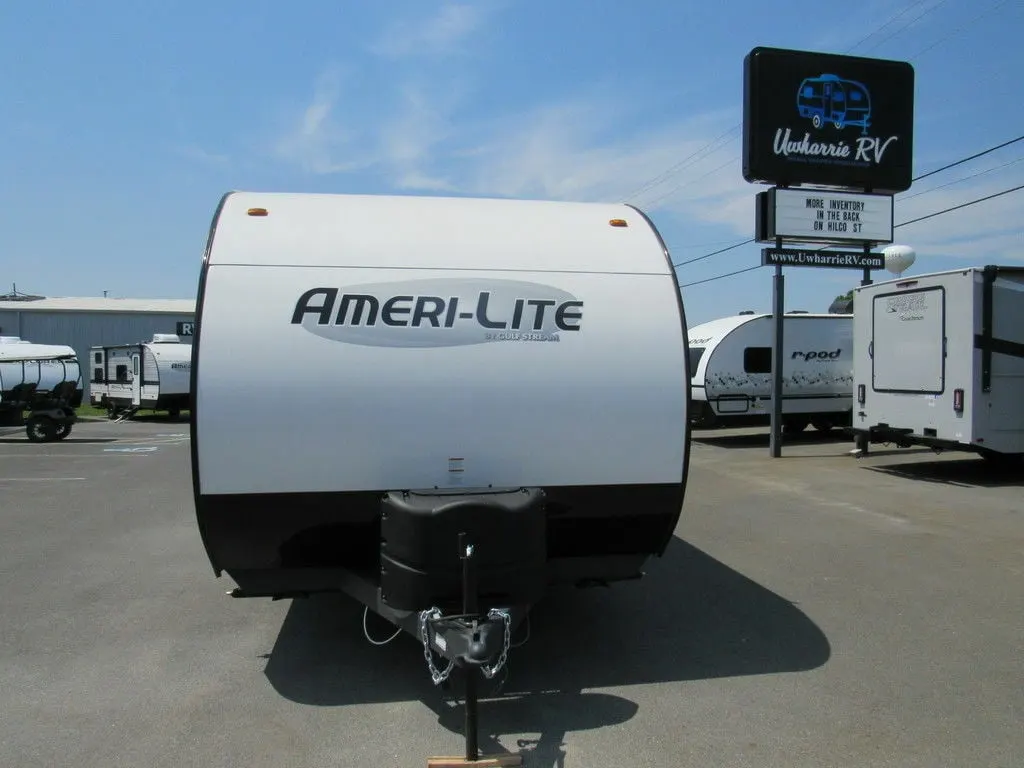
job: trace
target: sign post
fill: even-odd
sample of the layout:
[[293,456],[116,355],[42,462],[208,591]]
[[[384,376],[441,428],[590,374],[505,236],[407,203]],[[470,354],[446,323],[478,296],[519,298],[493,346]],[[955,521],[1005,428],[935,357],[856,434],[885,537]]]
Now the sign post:
[[[750,183],[775,185],[755,197],[755,242],[775,245],[762,250],[762,265],[774,267],[772,308],[774,323],[772,364],[770,456],[782,456],[785,318],[784,266],[862,269],[861,285],[871,284],[871,270],[885,267],[884,255],[871,252],[874,247],[893,242],[893,194],[909,189],[912,183],[914,95],[915,75],[912,65],[905,62],[755,46],[744,59],[743,176]],[[817,250],[784,247],[786,243],[819,245]],[[831,251],[832,247],[859,246],[859,250]]]
[[[776,262],[773,280],[773,341],[772,364],[772,400],[770,450],[770,455],[775,458],[781,457],[782,397],[778,395],[783,391],[783,373],[785,281],[781,262]],[[776,246],[781,251],[783,241],[779,237]]]

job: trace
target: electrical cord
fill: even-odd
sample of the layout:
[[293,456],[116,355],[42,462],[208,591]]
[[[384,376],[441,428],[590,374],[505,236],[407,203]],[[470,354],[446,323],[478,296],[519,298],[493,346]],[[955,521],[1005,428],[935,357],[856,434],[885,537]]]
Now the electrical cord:
[[362,624],[364,635],[370,643],[376,646],[382,646],[388,644],[398,637],[402,630],[399,627],[392,636],[387,639],[382,641],[378,641],[371,638],[367,627],[368,607],[365,607],[362,620]]

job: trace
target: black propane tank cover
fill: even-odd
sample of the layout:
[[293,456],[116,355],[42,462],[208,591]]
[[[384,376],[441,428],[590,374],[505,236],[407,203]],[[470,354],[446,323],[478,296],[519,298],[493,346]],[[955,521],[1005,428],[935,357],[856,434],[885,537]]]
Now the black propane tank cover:
[[474,548],[480,607],[533,603],[541,597],[546,583],[546,539],[545,492],[540,488],[431,490],[386,493],[382,500],[381,539],[381,590],[384,600],[390,607],[400,610],[421,610],[434,606],[458,610],[461,604],[462,564],[458,545],[460,533],[466,533]]

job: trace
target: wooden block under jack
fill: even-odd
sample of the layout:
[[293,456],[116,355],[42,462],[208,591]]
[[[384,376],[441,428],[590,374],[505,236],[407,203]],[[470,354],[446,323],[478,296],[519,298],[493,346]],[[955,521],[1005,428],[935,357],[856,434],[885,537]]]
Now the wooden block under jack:
[[522,759],[520,755],[509,754],[489,757],[481,756],[474,760],[469,760],[464,757],[436,757],[428,758],[427,768],[462,768],[468,766],[475,766],[479,768],[504,768],[522,765]]

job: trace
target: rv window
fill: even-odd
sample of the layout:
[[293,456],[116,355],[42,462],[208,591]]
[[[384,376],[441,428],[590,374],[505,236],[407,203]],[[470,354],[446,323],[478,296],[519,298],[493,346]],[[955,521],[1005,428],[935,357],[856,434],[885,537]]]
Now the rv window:
[[97,365],[102,363],[102,353],[98,352],[97,351],[94,355],[94,361]]
[[127,365],[123,364],[118,364],[116,367],[116,382],[128,382],[128,369]]
[[703,347],[691,347],[689,350],[689,369],[691,378],[695,373],[705,350]]
[[758,374],[771,372],[771,347],[749,347],[744,349],[744,371],[747,373],[756,373]]
[[94,369],[93,382],[99,383],[103,381],[104,376],[104,372],[102,367]]

